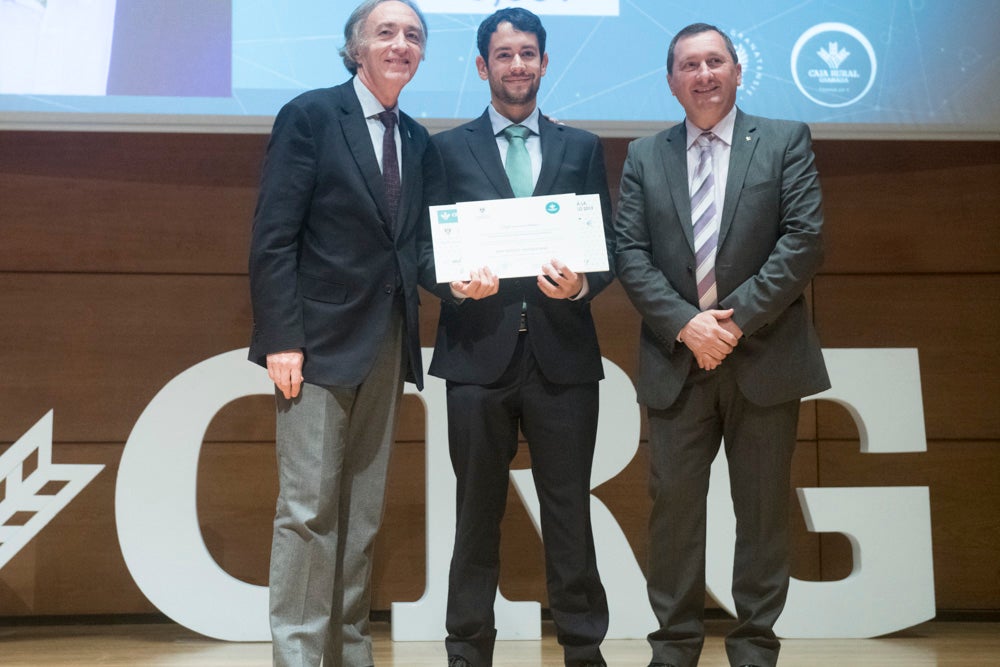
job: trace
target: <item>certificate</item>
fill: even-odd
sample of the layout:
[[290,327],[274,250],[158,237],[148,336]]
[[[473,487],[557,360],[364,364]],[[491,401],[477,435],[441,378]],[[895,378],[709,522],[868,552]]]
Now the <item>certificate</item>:
[[609,269],[600,195],[561,194],[557,195],[476,201],[429,207],[437,283],[468,280],[471,271],[487,266],[500,278],[536,276],[542,272],[542,265],[558,258],[576,273],[605,271]]

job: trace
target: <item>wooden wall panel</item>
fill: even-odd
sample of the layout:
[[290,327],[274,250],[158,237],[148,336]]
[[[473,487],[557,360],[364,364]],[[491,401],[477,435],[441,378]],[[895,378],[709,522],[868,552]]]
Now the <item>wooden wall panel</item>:
[[[821,340],[826,347],[895,347],[918,348],[925,422],[928,439],[1000,439],[1000,410],[996,399],[1000,394],[1000,348],[988,343],[1000,324],[1000,275],[880,275],[858,276],[822,275],[814,281],[815,298],[814,315]],[[824,403],[820,405],[820,438],[855,437],[853,422],[846,427]]]
[[[104,463],[108,468],[0,573],[0,616],[153,612],[124,569],[114,532],[113,497],[118,458],[136,418],[166,382],[202,359],[247,345],[250,318],[245,270],[250,223],[266,136],[0,132],[0,453],[51,408],[55,411],[56,462]],[[814,282],[811,304],[825,347],[915,347],[919,350],[930,451],[922,455],[864,456],[856,452],[856,429],[842,408],[823,402],[804,404],[793,473],[797,486],[927,484],[931,487],[938,603],[944,609],[1000,609],[996,565],[997,476],[1000,430],[998,354],[989,342],[998,322],[1000,144],[817,141],[816,151],[826,197],[828,253],[824,269]],[[275,485],[271,397],[241,398],[222,409],[209,427],[199,469],[198,510],[207,546],[225,570],[251,583],[265,582]],[[424,414],[418,399],[405,398],[390,478],[386,523],[377,545],[375,607],[386,610],[392,600],[417,600],[424,588]],[[544,599],[541,544],[513,492],[504,528],[502,590],[513,599]],[[644,441],[627,469],[595,491],[621,523],[641,565],[647,561],[647,446]],[[639,320],[619,285],[613,285],[592,304],[604,355],[634,378]],[[846,539],[808,534],[800,514],[794,511],[794,576],[812,580],[837,579],[850,569]],[[628,141],[610,138],[603,143],[614,200]],[[433,345],[438,303],[423,292],[422,344]],[[529,464],[523,450],[514,465]]]
[[199,522],[206,547],[223,570],[241,580],[254,585],[267,585],[273,520],[278,489],[276,457],[273,442],[207,442],[203,443],[198,465],[197,492],[197,507]]
[[12,271],[47,271],[155,273],[245,273],[255,192],[253,187],[210,188],[200,184],[173,184],[156,181],[138,181],[17,175],[0,180],[0,198],[4,203],[5,251],[0,260],[0,269]]
[[[181,276],[39,273],[0,273],[0,378],[0,442],[12,442],[48,410],[55,409],[54,431],[57,442],[124,442],[143,408],[169,380],[196,363],[215,355],[248,345],[250,325],[248,289],[245,276]],[[261,439],[259,434],[242,439]]]
[[[821,140],[813,142],[824,195],[825,231],[827,250],[823,273],[996,273],[1000,268],[1000,195],[1000,142],[837,141]],[[607,139],[603,140],[613,202],[617,200],[617,191],[629,139]]]
[[823,187],[827,256],[823,273],[877,274],[882,273],[995,273],[1000,270],[1000,187],[1000,142],[983,142],[818,141],[814,149]]
[[246,273],[247,251],[258,178],[266,137],[250,135],[229,136],[23,132],[0,132],[0,213],[4,250],[0,255],[0,271],[51,271],[166,273]]

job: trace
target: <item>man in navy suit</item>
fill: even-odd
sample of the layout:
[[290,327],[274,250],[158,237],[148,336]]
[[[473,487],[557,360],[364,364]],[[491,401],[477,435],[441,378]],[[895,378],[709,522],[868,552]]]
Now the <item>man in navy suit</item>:
[[804,292],[823,259],[821,194],[807,125],[746,115],[734,105],[742,71],[731,39],[712,25],[694,24],[679,31],[668,48],[668,86],[686,111],[686,122],[630,144],[621,182],[621,197],[615,225],[617,274],[642,318],[638,387],[639,401],[648,408],[652,506],[647,582],[650,601],[661,627],[649,635],[653,656],[651,667],[693,667],[698,661],[704,639],[706,499],[711,465],[724,439],[737,524],[733,593],[739,622],[725,640],[731,665],[773,667],[780,647],[772,628],[784,606],[789,583],[788,533],[791,459],[795,445],[800,398],[830,387],[819,343],[806,306]]
[[[446,645],[452,667],[491,665],[496,632],[493,609],[498,584],[500,527],[507,497],[509,465],[517,450],[519,427],[529,444],[534,482],[538,493],[550,608],[567,665],[605,665],[599,646],[608,628],[607,598],[598,574],[590,520],[590,475],[595,444],[598,410],[598,381],[603,377],[602,362],[589,303],[612,279],[612,273],[576,273],[557,258],[539,268],[538,277],[497,279],[487,266],[473,273],[468,281],[437,285],[430,251],[422,256],[421,283],[443,299],[430,374],[446,379],[450,451],[457,482],[457,527],[449,580]],[[608,238],[610,207],[602,147],[595,135],[550,122],[538,112],[535,96],[547,66],[544,29],[537,16],[519,7],[497,11],[478,27],[479,77],[489,82],[492,103],[477,120],[432,137],[444,163],[447,180],[446,203],[562,193],[599,194]],[[523,170],[510,182],[511,145],[520,140]],[[510,140],[505,131],[521,134]]]
[[423,16],[410,0],[365,0],[347,20],[342,57],[353,78],[340,86],[303,93],[283,107],[277,116],[265,160],[253,230],[249,269],[254,322],[250,359],[265,366],[276,387],[279,488],[270,569],[270,603],[275,665],[364,667],[373,664],[369,627],[371,554],[382,513],[389,456],[404,378],[423,385],[417,314],[417,233],[424,210],[424,177],[436,155],[426,131],[397,107],[398,94],[413,76],[424,53],[427,31]]

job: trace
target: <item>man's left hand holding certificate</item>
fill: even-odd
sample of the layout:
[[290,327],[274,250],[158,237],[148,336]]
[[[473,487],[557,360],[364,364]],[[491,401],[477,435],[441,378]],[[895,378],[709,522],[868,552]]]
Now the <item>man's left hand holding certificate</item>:
[[430,207],[430,216],[436,273],[438,283],[468,281],[487,267],[497,279],[538,275],[544,272],[543,267],[556,258],[569,270],[578,273],[609,270],[600,199],[598,195],[558,195],[477,201]]

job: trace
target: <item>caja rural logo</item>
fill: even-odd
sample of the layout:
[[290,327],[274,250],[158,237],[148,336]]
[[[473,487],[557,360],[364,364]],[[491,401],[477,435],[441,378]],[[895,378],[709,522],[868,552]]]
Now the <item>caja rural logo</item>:
[[802,34],[794,45],[791,55],[791,71],[797,87],[807,98],[819,105],[833,108],[850,106],[864,97],[874,84],[877,71],[877,58],[871,43],[865,35],[852,26],[842,23],[827,22],[814,26]]

